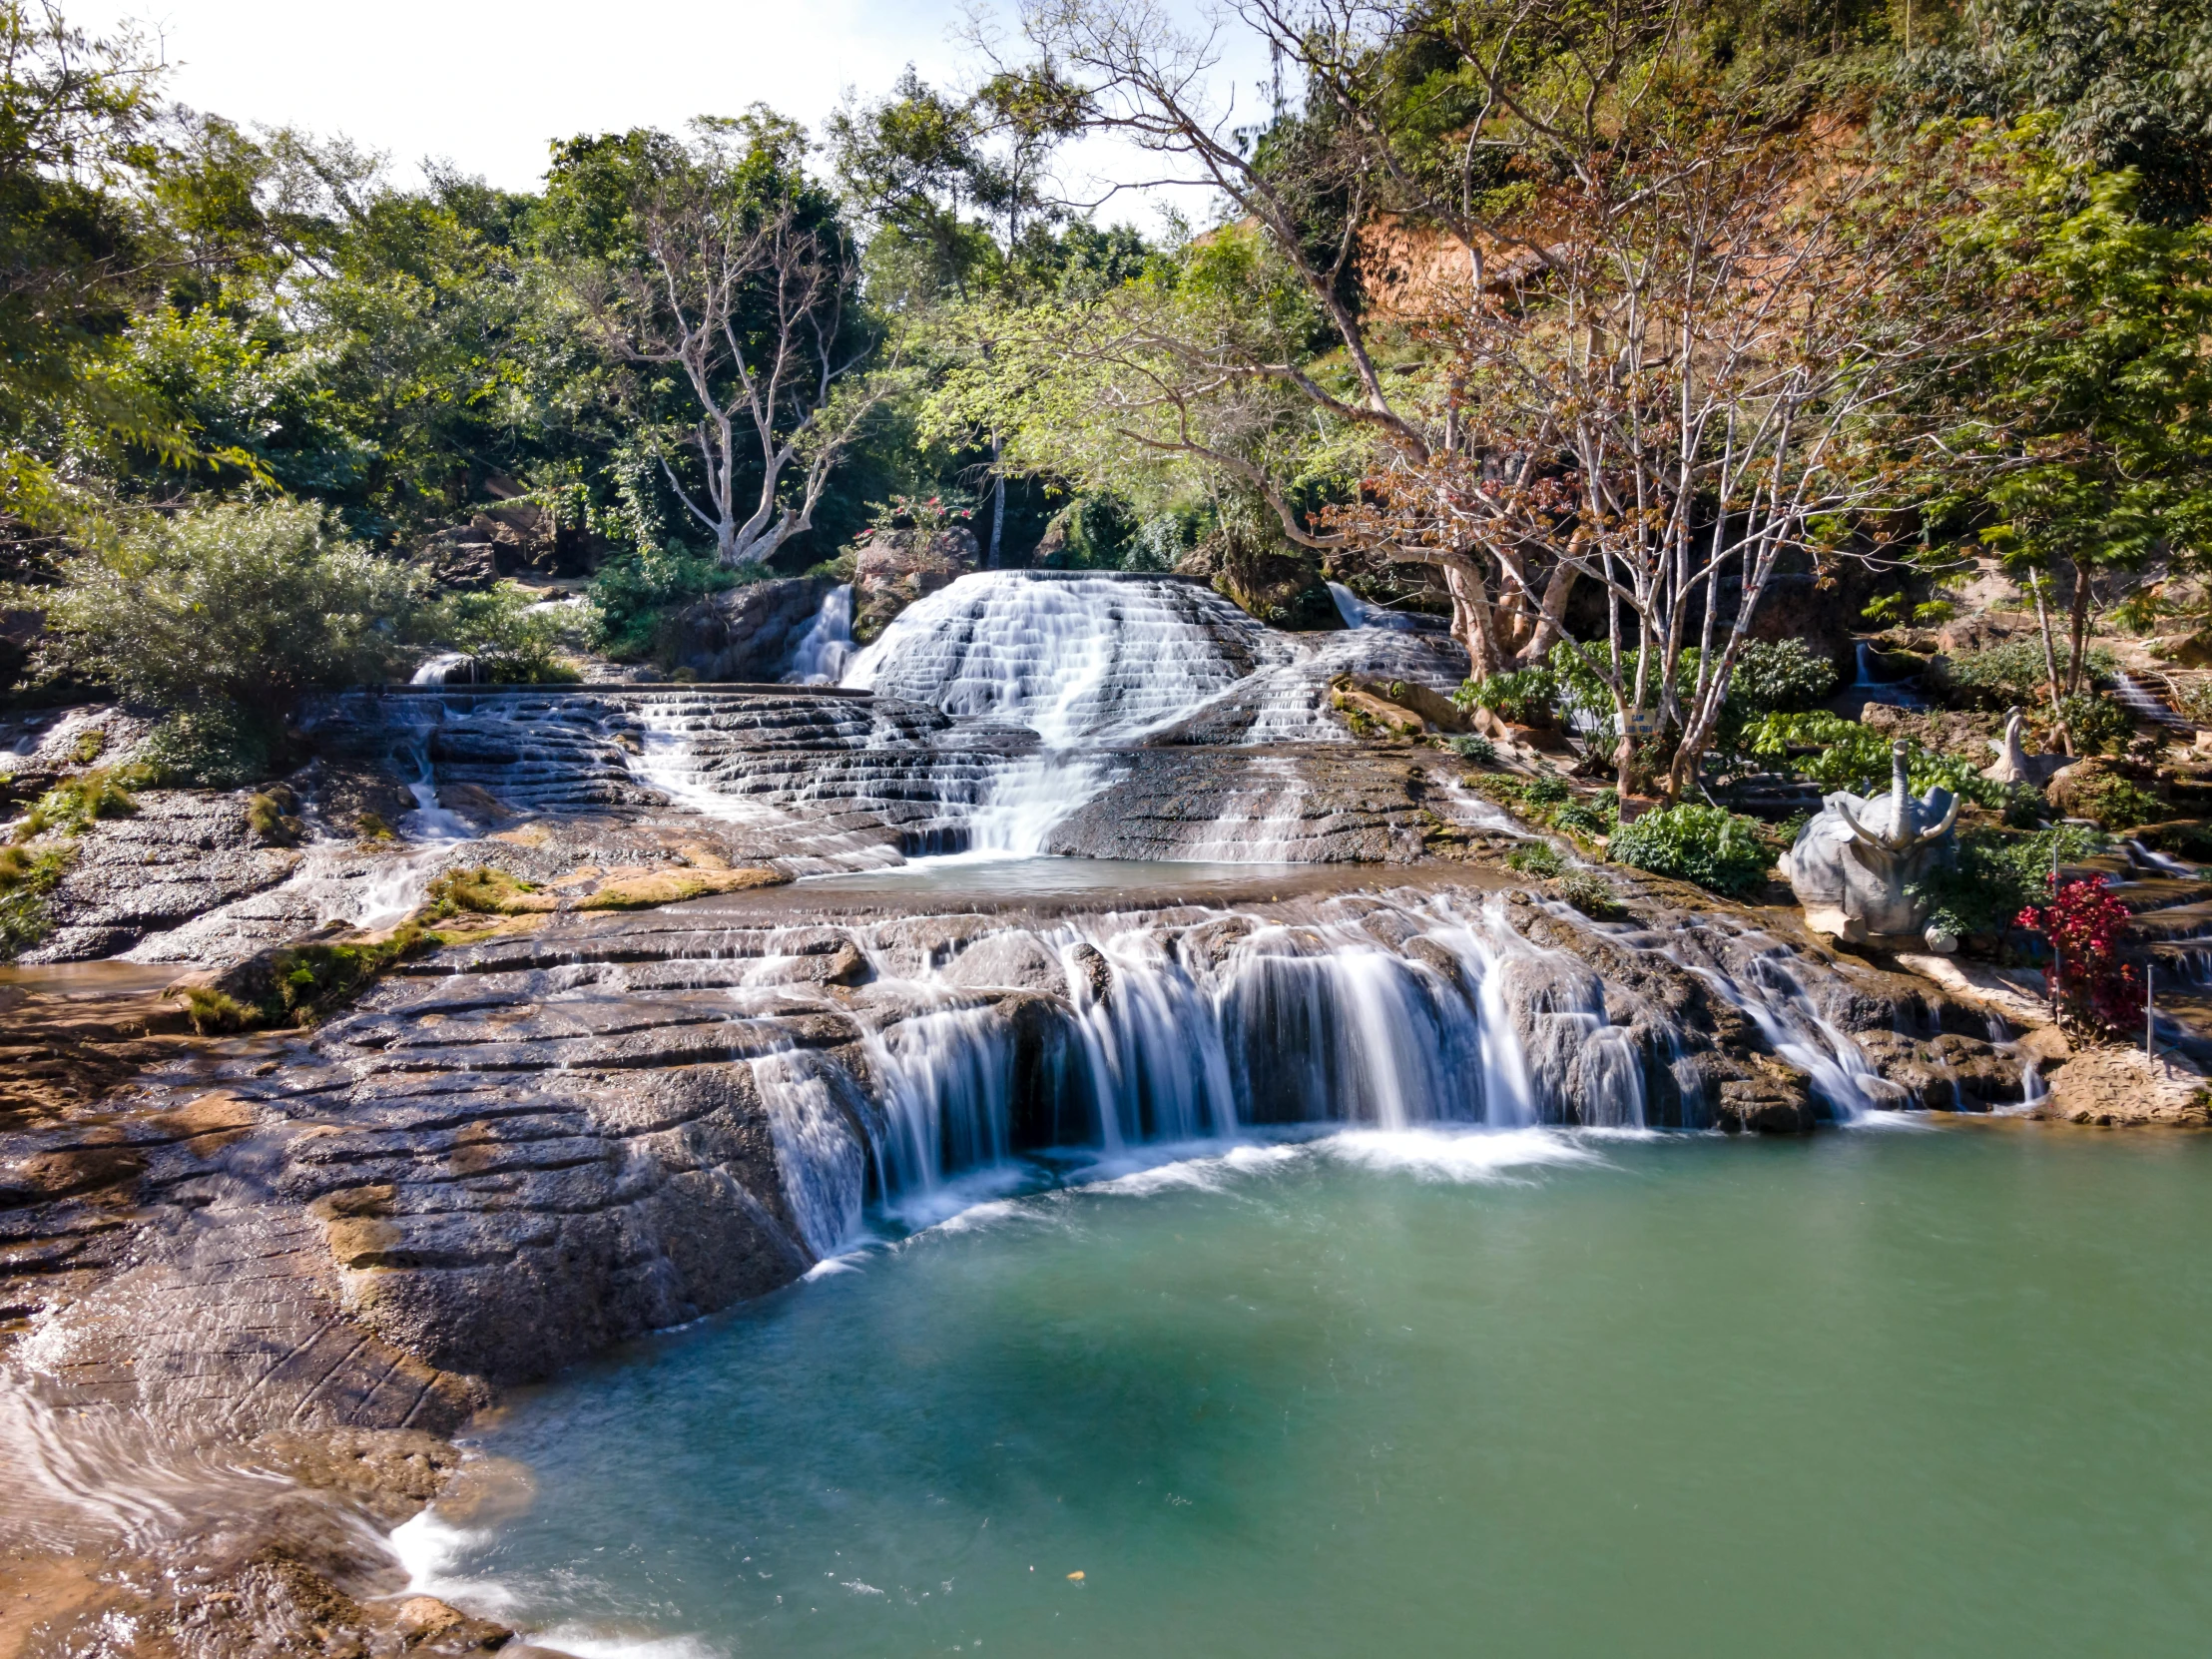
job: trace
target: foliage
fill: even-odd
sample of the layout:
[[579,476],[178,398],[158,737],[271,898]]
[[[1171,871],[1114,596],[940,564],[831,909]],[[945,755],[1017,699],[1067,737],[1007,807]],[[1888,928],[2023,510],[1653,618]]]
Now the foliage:
[[75,848],[69,844],[39,848],[10,844],[0,846],[0,960],[10,960],[40,941],[51,930],[52,920],[47,900],[74,858]]
[[665,612],[753,579],[751,573],[732,570],[713,556],[692,554],[673,542],[656,551],[639,550],[610,561],[595,574],[589,590],[589,630],[594,646],[620,662],[640,659],[651,651]]
[[58,783],[40,796],[14,830],[14,840],[23,841],[52,831],[71,836],[82,832],[94,820],[129,816],[138,812],[138,805],[117,775],[106,771],[94,771]]
[[2127,905],[2107,891],[2104,876],[2096,874],[2062,884],[2050,877],[2047,903],[2023,907],[2015,925],[2041,933],[2052,948],[2062,1016],[2078,1027],[2113,1033],[2128,1031],[2142,1017],[2143,989],[2137,968],[2123,957],[2133,927]]
[[37,594],[59,650],[70,666],[128,697],[171,707],[221,703],[271,716],[281,715],[311,688],[381,679],[401,658],[391,619],[408,615],[418,596],[420,577],[333,534],[321,509],[303,502],[196,509],[152,523],[65,560],[58,587]]
[[2059,713],[2076,756],[2115,753],[2123,749],[2133,734],[2132,716],[2114,700],[2097,694],[2084,692],[2070,695],[2060,699]]
[[556,612],[538,609],[539,596],[514,584],[501,584],[483,592],[452,592],[423,607],[412,620],[411,633],[468,654],[476,662],[480,678],[491,683],[542,684],[576,680],[576,671],[561,658],[562,624]]
[[1560,697],[1559,679],[1548,666],[1540,666],[1495,674],[1462,684],[1451,696],[1459,706],[1485,708],[1512,724],[1527,726],[1549,721]]
[[1715,808],[1694,803],[1648,812],[1616,832],[1608,843],[1608,856],[1616,862],[1697,884],[1724,895],[1747,898],[1762,895],[1772,858],[1759,824]]
[[2034,897],[2046,891],[2053,864],[2076,861],[2103,848],[2104,836],[2078,826],[2060,826],[2052,830],[2028,834],[2010,834],[1988,830],[1970,830],[1959,832],[1952,864],[1931,871],[1909,889],[1911,896],[1932,906],[1930,920],[1961,937],[2001,932]]
[[2077,816],[2086,818],[2108,830],[2126,830],[2167,817],[2167,811],[2152,794],[2124,777],[2112,775],[2091,778],[2072,793],[2070,800]]
[[232,790],[270,777],[281,733],[267,715],[220,704],[174,710],[157,724],[142,747],[136,768],[155,787],[190,787]]
[[490,865],[448,871],[429,883],[415,919],[427,922],[461,914],[514,914],[549,907],[549,900],[533,897],[538,891],[537,884]]
[[1521,842],[1504,859],[1505,866],[1520,873],[1537,877],[1558,877],[1566,868],[1565,861],[1557,849],[1545,841],[1532,839]]
[[1616,919],[1624,913],[1616,889],[1602,877],[1590,871],[1575,870],[1563,873],[1552,881],[1551,890],[1573,908],[1596,920]]
[[[1962,653],[1948,662],[1949,683],[1986,708],[2031,707],[2046,698],[2049,678],[2041,641],[2031,635],[1977,652]],[[2108,680],[2118,669],[2117,659],[2107,648],[2089,647],[2083,665],[2088,677]]]
[[1463,759],[1474,765],[1486,767],[1495,765],[1497,761],[1497,752],[1493,741],[1480,735],[1461,735],[1446,739],[1448,747]]
[[[1725,702],[1728,714],[1737,726],[1747,725],[1772,714],[1815,710],[1835,689],[1837,679],[1833,664],[1798,638],[1777,641],[1747,640],[1739,650]],[[1684,653],[1685,673],[1694,680],[1696,652]]]
[[[1894,775],[1894,739],[1879,731],[1828,712],[1770,715],[1746,733],[1745,746],[1750,754],[1778,758],[1826,792],[1846,791],[1866,797],[1890,789]],[[1908,739],[1909,782],[1916,795],[1937,786],[1964,800],[1994,809],[2003,808],[2008,797],[2007,787],[1985,778],[1968,760],[1933,751]],[[1791,750],[1808,745],[1822,745],[1818,756],[1792,757]]]

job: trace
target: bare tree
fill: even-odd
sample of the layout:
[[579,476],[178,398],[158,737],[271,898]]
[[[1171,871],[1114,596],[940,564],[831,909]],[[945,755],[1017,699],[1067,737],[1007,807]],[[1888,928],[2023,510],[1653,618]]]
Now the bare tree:
[[857,281],[856,263],[835,230],[808,224],[790,201],[758,206],[743,201],[711,153],[706,161],[670,170],[643,191],[633,207],[642,257],[631,266],[597,265],[579,283],[595,333],[613,357],[634,367],[677,369],[697,411],[671,439],[697,451],[701,483],[687,486],[663,446],[659,459],[668,484],[693,517],[714,536],[719,559],[730,567],[759,562],[811,526],[827,482],[884,388],[860,373],[870,345],[847,338],[846,307]]

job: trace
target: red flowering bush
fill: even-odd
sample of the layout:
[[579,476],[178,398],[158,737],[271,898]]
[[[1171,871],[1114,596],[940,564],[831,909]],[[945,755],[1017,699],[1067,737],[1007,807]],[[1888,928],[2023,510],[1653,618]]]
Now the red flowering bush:
[[2042,934],[2054,950],[2061,1020],[2078,1028],[2092,1028],[2115,1033],[2132,1029],[2142,1019],[2143,989],[2137,967],[2123,959],[2132,917],[2124,902],[2108,893],[2104,876],[2094,875],[2057,885],[2055,874],[2046,878],[2056,889],[2049,903],[2024,907],[2014,925]]

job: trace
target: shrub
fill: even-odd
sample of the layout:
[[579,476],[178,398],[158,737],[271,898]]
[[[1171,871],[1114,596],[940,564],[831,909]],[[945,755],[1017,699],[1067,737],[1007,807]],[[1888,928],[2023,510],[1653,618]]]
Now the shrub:
[[74,858],[74,847],[66,845],[38,850],[13,844],[0,846],[0,960],[10,960],[43,939],[53,926],[48,898]]
[[81,733],[76,740],[72,752],[73,761],[79,766],[91,766],[105,751],[108,739],[106,732],[99,728],[91,728]]
[[1614,919],[1623,913],[1616,889],[1601,877],[1586,871],[1569,871],[1559,876],[1552,884],[1552,889],[1565,902],[1575,909],[1595,919],[1604,920]]
[[1558,828],[1590,837],[1611,835],[1617,829],[1617,799],[1610,790],[1595,798],[1574,798],[1561,805],[1551,815],[1551,822]]
[[1549,667],[1539,666],[1463,683],[1451,696],[1462,708],[1477,707],[1488,709],[1502,719],[1516,725],[1533,725],[1550,718],[1559,700],[1559,680]]
[[[1826,792],[1847,791],[1864,796],[1888,791],[1893,779],[1893,740],[1880,731],[1826,712],[1770,715],[1744,735],[1746,750],[1755,755],[1787,759],[1792,747],[1823,745],[1819,756],[1786,760],[1789,766]],[[1982,777],[1969,760],[1936,752],[1908,740],[1909,779],[1916,795],[1940,786],[1960,798],[1992,809],[2004,806],[2008,787]]]
[[1555,775],[1546,774],[1535,777],[1523,786],[1522,798],[1531,805],[1540,808],[1556,807],[1570,799],[1572,792],[1564,781]]
[[1497,753],[1494,744],[1490,739],[1480,736],[1457,736],[1447,740],[1449,747],[1461,757],[1474,765],[1491,766],[1496,763]]
[[59,653],[70,667],[132,698],[167,706],[222,706],[279,715],[309,689],[383,678],[401,659],[393,620],[406,618],[418,598],[421,576],[336,536],[317,507],[291,504],[202,508],[128,533],[112,545],[76,554],[62,563],[60,585],[36,595]]
[[636,551],[603,565],[588,589],[587,631],[595,647],[619,660],[636,660],[652,651],[665,612],[763,576],[758,566],[741,572],[724,566],[712,555],[694,554],[672,543],[658,552]]
[[[1835,690],[1837,677],[1832,663],[1797,638],[1778,641],[1746,641],[1739,651],[1725,702],[1725,711],[1738,728],[1774,713],[1804,712],[1815,709]],[[1688,685],[1694,689],[1697,653],[1685,653]]]
[[1930,921],[1960,935],[1997,933],[2010,924],[2021,909],[2047,890],[2053,864],[2075,861],[2103,848],[2104,836],[2079,826],[2061,826],[2052,830],[2013,836],[1990,830],[1967,830],[1958,835],[1953,866],[1932,871],[1909,889],[1913,897],[1931,905]]
[[2117,830],[2157,821],[2166,816],[2165,810],[2153,795],[2125,777],[2107,776],[2091,779],[2072,792],[2071,801],[2077,816],[2088,818],[2104,830]]
[[280,725],[270,716],[232,706],[212,705],[174,711],[157,724],[143,747],[135,772],[149,785],[157,787],[192,787],[229,790],[241,788],[269,777],[280,736]]
[[440,919],[459,913],[488,914],[510,914],[547,907],[547,900],[530,897],[537,892],[535,884],[490,866],[480,866],[445,872],[429,884],[417,915],[426,920]]
[[502,584],[486,591],[448,594],[424,608],[411,624],[415,638],[445,645],[472,657],[484,681],[503,684],[538,684],[574,681],[577,673],[560,658],[562,624],[552,612],[535,611],[537,596],[515,584]]
[[2132,720],[2127,711],[2112,699],[2091,692],[2061,698],[2059,710],[2076,755],[2108,754],[2123,750],[2133,734]]
[[2142,1017],[2143,996],[2139,974],[2122,956],[2132,925],[2127,905],[2107,891],[2102,874],[2059,884],[2052,880],[2048,903],[2022,908],[2016,924],[2043,934],[2055,953],[2061,1017],[2078,1027],[2114,1032],[2131,1030]]
[[74,835],[83,831],[94,820],[129,816],[138,810],[137,804],[113,773],[93,772],[57,784],[38,798],[14,834],[21,841],[52,830]]
[[[2032,635],[1983,651],[1960,654],[1947,665],[1950,684],[1988,707],[2031,704],[2043,699],[2049,682],[2041,638]],[[2090,646],[2085,655],[2084,670],[2091,678],[2108,679],[2117,671],[2117,659],[2109,649]],[[2068,660],[2062,648],[2057,655],[2057,665],[2062,675]]]
[[1609,841],[1609,856],[1616,862],[1694,883],[1723,894],[1742,897],[1758,896],[1764,889],[1770,856],[1758,824],[1709,806],[1685,804],[1650,812],[1619,830]]
[[1563,859],[1557,850],[1547,842],[1539,840],[1528,840],[1522,842],[1506,855],[1504,862],[1507,867],[1521,873],[1537,877],[1551,877],[1560,875],[1566,867]]

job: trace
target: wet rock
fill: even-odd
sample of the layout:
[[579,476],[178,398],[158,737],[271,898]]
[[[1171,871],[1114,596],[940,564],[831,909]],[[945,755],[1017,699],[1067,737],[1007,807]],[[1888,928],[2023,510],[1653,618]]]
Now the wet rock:
[[826,595],[836,585],[828,578],[802,577],[755,582],[704,598],[669,619],[666,636],[667,649],[701,681],[774,683],[790,670],[795,649],[814,622]]
[[978,569],[979,555],[974,535],[964,527],[954,526],[938,531],[898,530],[876,536],[856,557],[854,576],[856,606],[852,629],[854,640],[864,644],[876,638],[907,605]]
[[2152,1060],[2137,1047],[2099,1046],[2075,1054],[2056,1067],[2048,1079],[2048,1093],[2031,1111],[2035,1117],[2093,1126],[2154,1125],[2195,1128],[2212,1125],[2212,1094],[2200,1069],[2182,1056],[2167,1054]]

